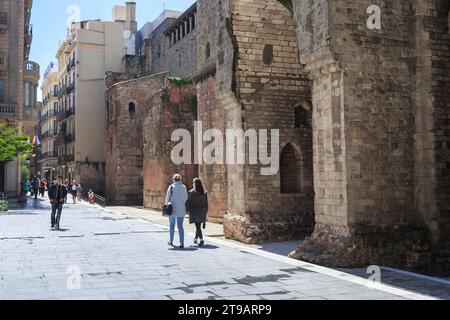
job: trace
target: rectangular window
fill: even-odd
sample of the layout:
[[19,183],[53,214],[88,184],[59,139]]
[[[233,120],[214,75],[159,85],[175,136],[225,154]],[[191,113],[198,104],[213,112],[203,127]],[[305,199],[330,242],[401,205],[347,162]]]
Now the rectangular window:
[[3,97],[5,96],[4,91],[4,80],[0,80],[0,103],[3,103],[5,98]]
[[32,105],[31,100],[32,102],[32,85],[30,82],[26,82],[25,85],[24,99],[25,103],[25,107],[31,107]]
[[0,25],[7,25],[8,23],[8,16],[7,12],[0,12]]

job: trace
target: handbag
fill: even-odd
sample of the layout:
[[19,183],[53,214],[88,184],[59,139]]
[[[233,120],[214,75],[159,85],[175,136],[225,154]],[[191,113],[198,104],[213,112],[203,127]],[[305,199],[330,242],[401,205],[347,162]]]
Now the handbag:
[[170,217],[173,213],[173,207],[171,203],[171,200],[173,192],[173,186],[172,186],[169,200],[168,204],[164,205],[163,208],[163,216],[166,217]]

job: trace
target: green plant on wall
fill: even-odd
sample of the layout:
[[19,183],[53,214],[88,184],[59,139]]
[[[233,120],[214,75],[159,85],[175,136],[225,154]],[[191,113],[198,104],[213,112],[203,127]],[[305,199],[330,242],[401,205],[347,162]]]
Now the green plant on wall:
[[9,206],[8,201],[4,200],[0,200],[0,212],[4,212],[9,210]]
[[27,164],[22,164],[21,169],[21,176],[22,180],[25,180],[30,179],[30,174],[29,165]]
[[292,0],[277,0],[286,7],[290,12],[292,14],[294,13],[294,9],[293,5]]
[[185,79],[178,77],[169,77],[168,79],[178,87],[182,87],[187,85],[191,85],[193,84],[192,80]]

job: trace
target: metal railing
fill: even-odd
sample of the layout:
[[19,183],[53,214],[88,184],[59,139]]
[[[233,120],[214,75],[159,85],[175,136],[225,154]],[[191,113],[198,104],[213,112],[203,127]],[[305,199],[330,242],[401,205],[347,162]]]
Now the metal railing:
[[[95,201],[95,203],[99,205],[104,208],[106,207],[106,198],[97,194],[94,193]],[[88,202],[89,202],[89,199],[88,192],[84,190],[84,192],[82,192],[82,199]]]
[[17,105],[13,104],[10,104],[0,103],[0,117],[3,118],[14,118],[16,115],[16,111]]

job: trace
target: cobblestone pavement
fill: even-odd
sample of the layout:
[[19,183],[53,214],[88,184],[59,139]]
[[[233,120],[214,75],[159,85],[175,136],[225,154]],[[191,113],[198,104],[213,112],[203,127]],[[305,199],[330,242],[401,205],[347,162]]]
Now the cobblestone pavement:
[[[169,248],[166,244],[168,234],[165,227],[83,204],[65,206],[61,223],[62,231],[50,231],[49,203],[44,200],[30,200],[27,207],[0,214],[0,299],[76,299],[103,300],[116,299],[175,300],[226,299],[238,300],[335,299],[425,299],[429,297],[389,286],[375,284],[355,276],[290,259],[242,245],[211,238],[207,239],[208,245],[203,248],[189,246],[183,250]],[[187,233],[186,244],[192,243],[192,233]]]

